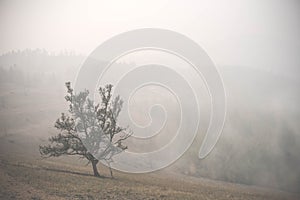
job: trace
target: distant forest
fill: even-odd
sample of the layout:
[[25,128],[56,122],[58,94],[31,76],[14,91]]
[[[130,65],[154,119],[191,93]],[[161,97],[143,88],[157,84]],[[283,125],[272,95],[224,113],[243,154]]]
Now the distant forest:
[[83,62],[84,56],[82,55],[76,54],[73,52],[65,51],[57,54],[55,53],[50,53],[45,50],[41,49],[36,49],[34,50],[28,49],[21,51],[22,50],[8,52],[0,56],[0,83],[12,83],[21,84],[28,87],[35,87],[39,85],[49,85],[54,86],[58,83],[65,81],[67,79],[74,78],[76,71],[81,63]]

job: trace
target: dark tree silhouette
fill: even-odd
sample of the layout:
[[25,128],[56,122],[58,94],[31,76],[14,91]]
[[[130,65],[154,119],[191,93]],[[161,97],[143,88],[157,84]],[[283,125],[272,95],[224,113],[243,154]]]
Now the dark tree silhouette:
[[94,176],[100,177],[97,167],[99,160],[105,161],[109,167],[111,176],[113,177],[112,169],[111,169],[110,164],[113,160],[113,156],[128,148],[121,143],[131,136],[131,132],[126,128],[122,127],[117,124],[117,120],[122,108],[123,102],[119,95],[112,100],[112,90],[113,86],[109,84],[104,87],[99,87],[99,92],[101,99],[100,103],[96,104],[88,98],[89,92],[86,90],[75,95],[69,81],[66,83],[67,91],[66,100],[69,104],[69,116],[64,113],[62,113],[60,118],[55,122],[55,127],[61,132],[57,135],[49,138],[50,145],[42,145],[39,147],[41,155],[46,158],[51,157],[58,157],[64,155],[78,155],[88,160],[92,165]]

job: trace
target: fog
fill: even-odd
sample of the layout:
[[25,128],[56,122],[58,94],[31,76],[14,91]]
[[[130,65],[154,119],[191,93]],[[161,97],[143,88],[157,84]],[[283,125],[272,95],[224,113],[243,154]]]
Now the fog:
[[[217,67],[223,80],[227,98],[227,112],[225,124],[221,137],[212,152],[204,159],[198,159],[199,148],[203,140],[205,128],[200,128],[196,139],[187,152],[167,170],[194,176],[239,183],[258,185],[296,192],[300,192],[300,124],[300,90],[300,59],[298,55],[300,51],[300,5],[298,1],[205,1],[153,1],[146,3],[135,1],[118,2],[88,1],[30,1],[25,2],[7,1],[0,1],[0,97],[0,108],[1,154],[5,155],[24,147],[31,153],[37,153],[38,144],[44,142],[49,135],[53,135],[57,132],[53,127],[54,122],[61,112],[65,112],[68,108],[64,100],[65,91],[64,84],[67,81],[75,82],[78,71],[90,52],[105,40],[117,34],[134,29],[148,27],[155,27],[173,30],[186,35],[204,48]],[[154,138],[156,144],[137,143],[138,139],[127,142],[132,151],[146,152],[164,144],[177,128],[179,111],[176,98],[161,88],[152,86],[136,92],[136,96],[129,103],[133,120],[140,125],[145,125],[150,122],[148,108],[159,101],[163,104],[167,104],[168,115],[168,123],[161,132],[165,136]],[[163,62],[174,68],[184,69],[188,67],[182,63],[163,60],[163,55],[154,54],[150,55],[136,54],[118,62],[115,67],[129,68],[153,59]],[[207,126],[209,113],[207,94],[200,93],[202,113],[204,122]],[[166,116],[163,112],[159,111],[152,115],[160,127]],[[110,76],[100,81],[100,85],[112,81]],[[149,129],[147,133],[136,133],[143,135],[156,130],[156,125],[153,130]],[[204,84],[199,81],[199,89]],[[188,106],[190,102],[180,102]],[[191,113],[194,108],[189,107]]]

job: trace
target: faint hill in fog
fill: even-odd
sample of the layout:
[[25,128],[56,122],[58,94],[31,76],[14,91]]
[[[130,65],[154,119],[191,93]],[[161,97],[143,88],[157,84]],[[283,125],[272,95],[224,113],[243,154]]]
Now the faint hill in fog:
[[[224,80],[227,96],[227,117],[223,133],[213,152],[205,160],[198,160],[199,138],[188,152],[171,168],[186,174],[197,176],[203,176],[208,178],[242,183],[269,186],[292,191],[300,191],[300,159],[299,155],[300,149],[299,121],[300,117],[300,98],[299,81],[283,73],[238,66],[219,66],[220,72]],[[42,50],[26,50],[11,52],[0,56],[0,102],[1,136],[7,136],[13,143],[7,141],[0,151],[4,151],[20,144],[32,148],[31,151],[36,151],[38,143],[52,134],[56,133],[53,127],[53,123],[63,110],[67,108],[63,98],[65,94],[64,84],[66,80],[74,81],[78,69],[85,59],[84,55],[77,55],[73,53],[52,54]],[[28,136],[36,136],[31,142],[36,142],[36,145],[27,144]]]

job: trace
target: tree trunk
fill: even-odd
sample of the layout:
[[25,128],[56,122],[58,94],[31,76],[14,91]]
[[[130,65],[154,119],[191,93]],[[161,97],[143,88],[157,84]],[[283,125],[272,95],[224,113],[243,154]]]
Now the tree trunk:
[[96,177],[100,177],[100,175],[98,171],[97,166],[98,160],[93,160],[91,161],[92,165],[95,178]]
[[107,162],[107,163],[109,167],[111,178],[115,178],[113,176],[113,172],[111,166],[109,162]]

